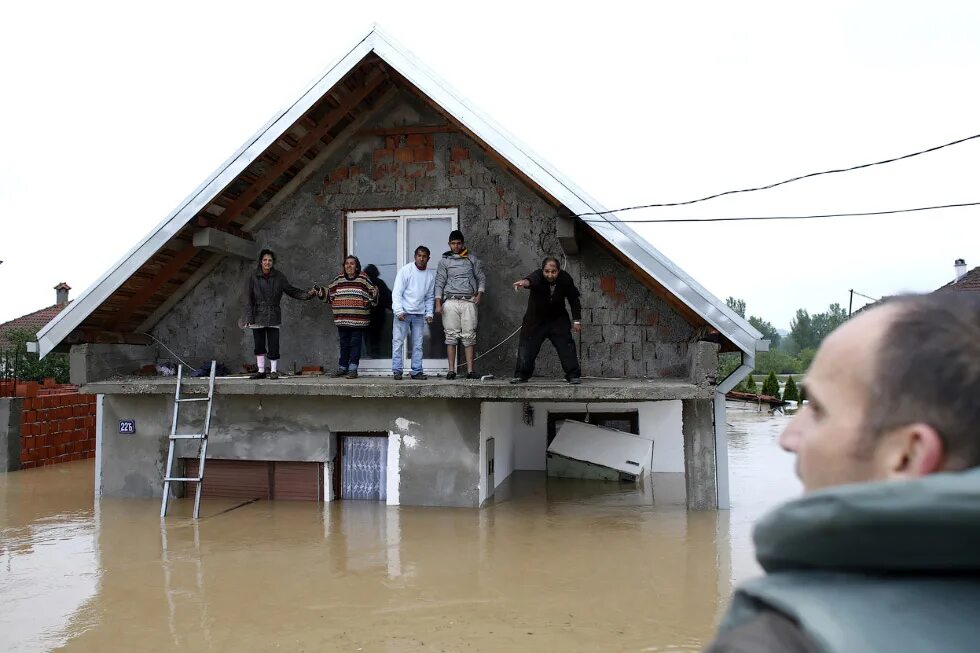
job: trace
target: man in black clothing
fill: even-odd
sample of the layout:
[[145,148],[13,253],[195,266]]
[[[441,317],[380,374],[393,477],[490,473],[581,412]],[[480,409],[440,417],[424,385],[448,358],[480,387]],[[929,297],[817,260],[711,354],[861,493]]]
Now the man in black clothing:
[[[581,333],[581,313],[580,294],[570,274],[561,270],[558,260],[553,257],[546,257],[542,263],[542,267],[513,284],[515,291],[527,288],[530,292],[527,308],[522,325],[515,376],[511,383],[524,383],[533,375],[535,360],[545,339],[550,340],[557,350],[566,380],[572,384],[579,384],[581,375],[575,344],[571,332]],[[565,307],[566,300],[570,306],[572,314],[571,321]]]

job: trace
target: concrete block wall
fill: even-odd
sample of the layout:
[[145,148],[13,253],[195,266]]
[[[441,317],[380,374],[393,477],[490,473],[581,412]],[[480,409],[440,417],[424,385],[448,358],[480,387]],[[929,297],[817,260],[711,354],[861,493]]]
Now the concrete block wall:
[[[460,132],[391,136],[359,135],[350,139],[324,167],[281,204],[254,233],[256,242],[277,252],[277,265],[297,287],[326,282],[339,272],[344,254],[347,210],[456,207],[468,247],[485,263],[488,292],[480,309],[477,351],[487,351],[519,327],[526,305],[526,295],[513,293],[511,283],[538,267],[544,255],[562,255],[557,235],[557,210]],[[690,374],[689,343],[697,341],[698,332],[594,240],[580,224],[580,253],[566,258],[565,265],[583,293],[583,332],[578,342],[583,371],[586,376],[684,378]],[[233,369],[252,359],[251,335],[237,328],[243,286],[255,263],[225,259],[154,328],[154,335],[180,353],[195,361],[217,357]],[[283,297],[282,368],[289,370],[293,363],[335,365],[336,335],[328,308],[316,301],[302,302]],[[366,129],[443,123],[445,119],[416,98],[405,95]],[[479,371],[508,376],[513,370],[517,347],[517,336],[478,362]],[[559,362],[550,344],[546,343],[538,360],[537,375],[561,376]],[[433,252],[434,265],[442,252]]]

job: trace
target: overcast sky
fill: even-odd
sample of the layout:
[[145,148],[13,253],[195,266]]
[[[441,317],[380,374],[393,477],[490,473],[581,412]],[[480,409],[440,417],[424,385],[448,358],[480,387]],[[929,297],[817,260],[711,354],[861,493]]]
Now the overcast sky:
[[[0,130],[0,260],[0,323],[53,303],[55,284],[66,280],[76,298],[164,217],[261,125],[377,23],[505,128],[609,208],[689,199],[729,189],[766,184],[796,175],[892,157],[980,133],[980,2],[785,2],[563,3],[197,2],[160,3],[5,3],[0,12]],[[980,266],[980,207],[883,217],[837,218],[821,221],[637,226],[644,236],[715,295],[744,297],[751,312],[787,329],[797,307],[819,312],[835,301],[846,307],[850,288],[875,297],[904,290],[928,291],[952,279],[954,258]],[[979,201],[980,139],[906,162],[791,184],[779,189],[709,201],[691,207],[630,212],[629,219],[850,212]]]

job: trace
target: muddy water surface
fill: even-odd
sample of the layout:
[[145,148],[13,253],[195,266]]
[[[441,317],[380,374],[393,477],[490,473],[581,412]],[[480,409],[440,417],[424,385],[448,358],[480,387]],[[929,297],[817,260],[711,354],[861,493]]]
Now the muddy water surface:
[[352,501],[327,504],[205,501],[200,522],[188,520],[189,503],[179,500],[162,528],[156,500],[105,499],[93,508],[92,461],[0,475],[0,651],[202,650],[482,651],[517,650],[697,651],[708,641],[735,582],[759,573],[751,552],[750,526],[768,507],[799,492],[790,456],[779,451],[774,441],[787,418],[730,411],[732,511],[691,513],[676,505],[661,505],[646,491],[628,491],[615,484],[546,480],[541,473],[515,473],[498,503],[484,510],[390,507]]

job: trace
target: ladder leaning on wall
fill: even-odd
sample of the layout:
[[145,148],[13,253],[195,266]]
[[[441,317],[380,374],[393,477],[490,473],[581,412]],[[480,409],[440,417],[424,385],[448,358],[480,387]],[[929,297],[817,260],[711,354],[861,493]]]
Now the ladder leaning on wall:
[[[166,517],[170,495],[170,482],[196,483],[193,519],[199,518],[200,503],[213,401],[216,369],[216,361],[212,361],[210,371],[208,386],[208,392],[206,397],[191,397],[185,398],[181,396],[182,382],[182,365],[178,365],[172,424],[169,440],[169,449],[166,469],[164,475],[164,481],[160,518]],[[174,461],[176,444],[178,440],[196,440],[200,442],[198,454],[197,477],[174,477]],[[181,403],[207,401],[207,406],[203,429],[202,433],[178,434],[177,430]]]

